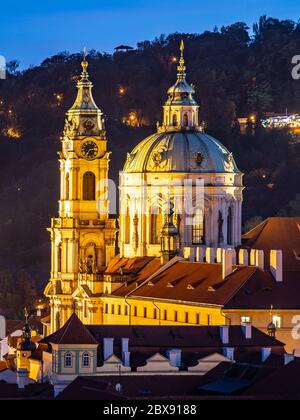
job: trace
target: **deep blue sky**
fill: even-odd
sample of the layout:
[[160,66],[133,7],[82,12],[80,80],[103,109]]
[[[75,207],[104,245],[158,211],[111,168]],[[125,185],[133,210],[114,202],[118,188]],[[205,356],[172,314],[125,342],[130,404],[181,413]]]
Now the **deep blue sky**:
[[124,43],[135,46],[138,41],[154,38],[162,33],[167,34],[174,32],[201,32],[205,30],[212,30],[214,26],[228,25],[237,21],[244,21],[251,26],[262,14],[283,19],[293,19],[297,21],[300,17],[299,0],[143,0],[14,0],[1,2],[0,13],[0,54],[5,55],[8,61],[16,57],[21,63],[22,68],[27,67],[31,64],[39,64],[43,59],[60,51],[67,50],[71,52],[81,51],[85,45],[89,49],[111,52],[115,46]]

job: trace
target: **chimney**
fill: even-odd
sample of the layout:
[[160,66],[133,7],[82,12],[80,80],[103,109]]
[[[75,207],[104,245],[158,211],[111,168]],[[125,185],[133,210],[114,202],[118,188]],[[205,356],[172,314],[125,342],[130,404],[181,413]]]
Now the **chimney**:
[[168,352],[169,362],[170,360],[170,365],[174,367],[180,367],[181,365],[181,353],[182,353],[181,349],[173,349]]
[[189,259],[190,262],[195,262],[196,255],[195,248],[190,248],[190,252]]
[[223,350],[223,355],[227,358],[232,361],[234,361],[234,348],[230,347],[224,347]]
[[290,354],[286,353],[284,355],[284,364],[285,366],[294,361],[295,359],[295,358],[294,354]]
[[262,351],[261,355],[262,353],[262,361],[263,363],[267,361],[266,360],[270,357],[272,350],[271,352],[271,348],[262,348],[261,353]]
[[196,261],[199,262],[203,262],[204,260],[204,249],[201,247],[197,247],[196,250]]
[[209,246],[206,250],[206,262],[211,264],[215,263],[215,249],[213,248],[209,248]]
[[249,257],[248,250],[246,249],[240,249],[239,252],[239,264],[243,266],[248,266],[249,264]]
[[223,249],[221,248],[217,248],[217,263],[222,263]]
[[130,367],[130,355],[131,353],[127,351],[128,352],[122,352],[122,358],[123,366],[128,367]]
[[183,255],[184,259],[189,260],[191,256],[191,248],[189,247],[184,247],[183,250]]
[[243,323],[242,326],[242,330],[244,335],[247,340],[250,339],[252,339],[252,327],[251,323]]
[[229,344],[229,326],[220,326],[220,338],[224,346]]
[[128,352],[129,350],[129,338],[122,338],[121,341],[122,354],[124,352]]
[[233,251],[230,249],[226,249],[228,250],[223,250],[223,255],[222,272],[222,276],[223,280],[229,275],[232,273],[233,269],[232,259],[233,257]]
[[129,343],[129,338],[122,338],[121,341],[121,345],[122,357],[123,365],[127,367],[130,367],[130,360]]
[[24,389],[28,384],[29,380],[29,371],[25,368],[19,368],[17,371],[17,384],[19,389]]
[[261,269],[264,270],[264,251],[262,250],[257,250],[256,253],[256,266]]
[[114,338],[104,338],[103,341],[103,354],[104,360],[106,360],[112,356],[114,352]]
[[0,316],[0,338],[1,340],[5,338],[6,336],[6,320],[4,316]]
[[251,249],[250,254],[250,264],[251,266],[255,266],[256,264],[256,251],[255,249]]
[[277,282],[283,282],[283,260],[282,251],[280,250],[271,250],[270,253],[270,270],[276,281]]

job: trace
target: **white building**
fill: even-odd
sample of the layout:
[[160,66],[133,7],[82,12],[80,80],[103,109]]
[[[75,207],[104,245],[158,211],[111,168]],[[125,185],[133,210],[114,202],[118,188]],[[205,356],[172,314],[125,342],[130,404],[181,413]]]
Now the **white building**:
[[182,41],[177,81],[168,91],[168,98],[164,107],[164,117],[162,126],[158,127],[157,132],[140,142],[128,156],[124,169],[120,176],[121,211],[120,220],[120,248],[121,256],[129,257],[140,256],[161,256],[161,237],[162,227],[169,222],[164,216],[169,213],[170,203],[174,211],[173,222],[178,232],[179,248],[205,246],[216,247],[235,247],[240,245],[241,237],[242,181],[243,174],[238,170],[232,154],[217,140],[204,132],[199,124],[198,115],[199,106],[193,98],[194,90],[186,81],[185,66],[183,55],[184,46]]

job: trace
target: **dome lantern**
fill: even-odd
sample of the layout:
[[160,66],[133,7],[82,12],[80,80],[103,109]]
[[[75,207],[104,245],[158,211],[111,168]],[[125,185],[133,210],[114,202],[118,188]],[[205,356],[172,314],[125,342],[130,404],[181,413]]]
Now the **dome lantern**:
[[181,55],[178,66],[177,81],[168,91],[168,98],[164,107],[164,119],[163,124],[159,129],[159,131],[169,131],[196,130],[201,131],[201,127],[199,127],[199,119],[198,117],[199,107],[193,96],[195,92],[193,88],[186,80],[186,69],[184,55],[184,43],[182,39],[180,47]]

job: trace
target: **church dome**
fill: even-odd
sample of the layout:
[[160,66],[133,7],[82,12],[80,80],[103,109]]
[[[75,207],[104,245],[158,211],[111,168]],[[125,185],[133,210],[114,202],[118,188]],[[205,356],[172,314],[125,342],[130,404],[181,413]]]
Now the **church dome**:
[[217,140],[204,132],[199,124],[198,115],[199,107],[193,96],[195,92],[193,87],[186,81],[186,68],[183,54],[184,50],[184,44],[182,40],[180,48],[181,52],[176,83],[168,90],[168,97],[164,107],[164,118],[162,126],[158,127],[158,132],[145,139],[135,147],[133,151],[127,155],[127,160],[124,169],[124,173],[167,172],[196,173],[239,173],[238,169],[231,153]]
[[128,155],[124,170],[127,173],[160,172],[208,173],[239,173],[232,154],[217,140],[213,137],[201,131],[182,131],[178,132],[171,132],[157,133],[148,137],[135,147],[133,151]]

